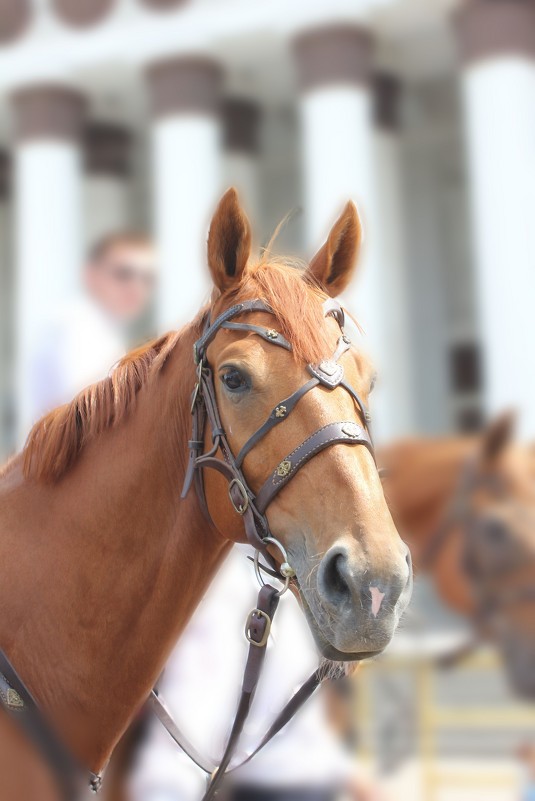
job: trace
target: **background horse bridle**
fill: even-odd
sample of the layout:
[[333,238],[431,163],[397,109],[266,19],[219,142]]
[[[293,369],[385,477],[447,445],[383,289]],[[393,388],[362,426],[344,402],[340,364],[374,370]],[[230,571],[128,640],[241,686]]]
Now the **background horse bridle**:
[[[462,647],[458,654],[459,658],[475,646],[479,637],[485,634],[494,616],[509,606],[520,603],[535,601],[535,587],[529,585],[516,588],[511,591],[498,593],[487,588],[475,565],[475,532],[490,533],[490,529],[493,524],[493,518],[474,506],[474,495],[482,489],[499,498],[507,491],[498,477],[482,473],[478,470],[479,458],[473,454],[464,461],[453,498],[449,504],[444,516],[423,553],[422,562],[424,569],[431,569],[445,546],[455,531],[459,531],[463,539],[462,546],[462,557],[460,566],[468,580],[473,591],[476,607],[473,619],[476,631],[476,640],[467,647]],[[444,665],[454,664],[457,660],[457,654],[440,659]],[[493,579],[504,578],[511,571],[505,566]]]
[[[274,313],[267,304],[258,299],[239,303],[220,314],[212,324],[207,313],[203,334],[193,347],[197,379],[191,401],[192,436],[189,442],[189,458],[182,493],[184,499],[194,481],[201,506],[208,520],[212,521],[205,495],[202,471],[206,468],[215,469],[228,480],[228,492],[233,508],[243,519],[247,539],[255,550],[255,567],[262,584],[255,607],[247,618],[245,631],[249,647],[239,704],[222,760],[218,768],[196,751],[179,729],[155,689],[147,702],[173,739],[210,778],[205,801],[212,799],[228,769],[250,709],[264,661],[271,624],[281,596],[295,576],[284,547],[271,533],[265,513],[273,499],[309,460],[328,447],[335,444],[364,445],[374,457],[368,410],[356,391],[345,380],[343,367],[338,360],[352,345],[344,330],[345,313],[336,300],[329,299],[324,302],[324,314],[336,318],[341,332],[334,355],[308,367],[311,378],[291,395],[278,403],[265,422],[248,440],[236,456],[231,450],[219,414],[212,371],[207,356],[207,348],[221,329],[252,332],[271,344],[291,350],[291,345],[278,330],[233,320],[242,315],[253,312]],[[242,469],[245,456],[261,442],[265,435],[290,415],[302,397],[319,385],[331,391],[340,386],[353,398],[363,418],[362,424],[349,420],[332,422],[317,429],[279,463],[256,495],[250,488]],[[23,729],[53,770],[66,801],[74,801],[78,796],[81,775],[88,775],[57,736],[5,654],[0,649],[0,704]],[[239,767],[252,759],[289,721],[327,676],[321,666],[312,674],[281,711],[256,749]],[[262,582],[260,570],[282,579],[284,583],[282,591]],[[89,772],[89,787],[97,793],[102,783],[101,775]],[[208,423],[213,447],[204,454],[205,432]],[[282,559],[276,561],[267,549],[271,546],[277,550]],[[271,567],[260,566],[257,558],[261,552]]]

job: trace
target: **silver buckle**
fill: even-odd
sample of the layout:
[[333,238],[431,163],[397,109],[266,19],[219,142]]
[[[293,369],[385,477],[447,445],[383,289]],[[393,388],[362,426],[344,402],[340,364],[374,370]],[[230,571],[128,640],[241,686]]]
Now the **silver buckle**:
[[[271,629],[271,618],[263,611],[255,607],[250,613],[246,621],[245,628],[245,636],[249,643],[257,647],[263,647],[266,645]],[[266,621],[266,627],[263,635],[260,641],[258,642],[251,637],[250,630],[252,619],[255,615],[262,618]]]
[[197,380],[193,390],[190,411],[191,414],[193,414],[199,395],[201,387],[203,366],[203,362],[202,360],[198,362],[196,372]]

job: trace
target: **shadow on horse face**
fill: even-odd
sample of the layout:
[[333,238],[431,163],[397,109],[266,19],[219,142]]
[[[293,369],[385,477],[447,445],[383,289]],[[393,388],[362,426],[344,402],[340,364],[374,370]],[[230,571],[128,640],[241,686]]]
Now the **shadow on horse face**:
[[[355,660],[378,653],[387,645],[409,600],[413,583],[409,551],[398,535],[387,507],[372,453],[367,447],[336,444],[320,450],[268,505],[266,514],[272,534],[284,544],[296,573],[303,607],[315,638],[325,657],[338,660]],[[233,193],[227,193],[215,215],[209,237],[210,267],[219,295],[212,308],[212,319],[238,302],[260,298],[275,312],[276,324],[293,350],[275,347],[268,341],[274,315],[261,311],[248,314],[246,323],[268,332],[268,337],[257,336],[258,330],[220,330],[207,350],[222,424],[234,456],[272,414],[283,417],[288,413],[284,402],[310,380],[310,364],[325,364],[340,345],[340,324],[322,312],[327,295],[336,296],[349,281],[360,242],[360,226],[354,205],[349,204],[332,230],[329,239],[305,273],[266,259],[255,265],[249,264],[249,227]],[[364,413],[374,374],[366,358],[353,347],[345,349],[334,361],[343,368],[344,380],[354,388],[362,404],[342,386],[328,387],[319,384],[301,397],[290,415],[272,428],[246,453],[242,468],[249,487],[258,495],[275,465],[280,473],[291,466],[290,456],[315,433],[337,420],[357,429],[367,428]],[[243,537],[241,523],[227,498],[225,480],[205,470],[204,482],[209,511],[219,530],[235,541]],[[210,432],[206,432],[206,447],[210,441]]]

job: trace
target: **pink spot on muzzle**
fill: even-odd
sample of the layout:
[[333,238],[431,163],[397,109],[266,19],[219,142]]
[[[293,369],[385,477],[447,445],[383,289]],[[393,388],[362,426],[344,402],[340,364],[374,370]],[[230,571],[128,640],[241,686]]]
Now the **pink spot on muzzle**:
[[374,617],[376,617],[380,610],[385,593],[380,591],[378,587],[374,587],[370,586],[370,592],[372,601],[371,606],[371,611]]

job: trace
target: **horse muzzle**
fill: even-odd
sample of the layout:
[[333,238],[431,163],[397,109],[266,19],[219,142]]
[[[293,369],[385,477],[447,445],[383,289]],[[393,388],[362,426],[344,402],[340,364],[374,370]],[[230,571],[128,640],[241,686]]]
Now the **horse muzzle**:
[[325,553],[311,579],[307,581],[301,579],[298,564],[296,568],[311,627],[316,640],[324,655],[332,659],[361,659],[381,652],[389,643],[412,594],[412,567],[410,553],[404,544],[402,554],[379,572],[375,570],[364,560],[355,556],[350,547],[338,542]]

